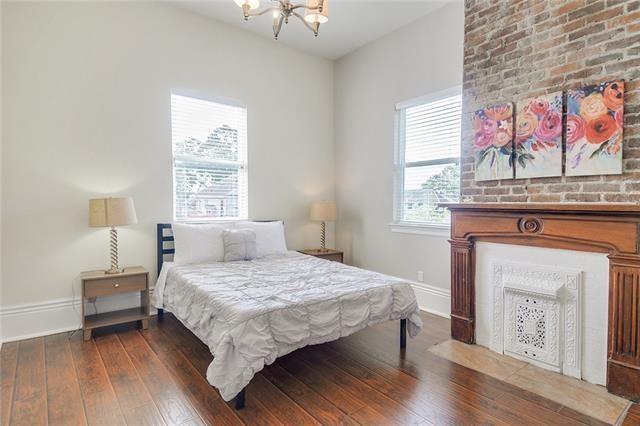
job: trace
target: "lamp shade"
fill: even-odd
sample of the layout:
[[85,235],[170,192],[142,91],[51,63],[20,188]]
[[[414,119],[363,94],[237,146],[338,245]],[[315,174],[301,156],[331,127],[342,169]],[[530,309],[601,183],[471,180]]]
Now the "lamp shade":
[[335,203],[329,202],[314,202],[311,207],[310,214],[310,219],[316,221],[334,221],[336,218],[336,207]]
[[110,198],[90,199],[89,204],[89,227],[107,227],[138,224],[133,199],[130,197]]
[[320,3],[320,0],[307,0],[307,9],[305,9],[305,19],[308,23],[312,24],[316,23],[323,24],[329,21],[328,20],[329,0],[322,0],[322,13],[318,10],[310,10],[318,7]]

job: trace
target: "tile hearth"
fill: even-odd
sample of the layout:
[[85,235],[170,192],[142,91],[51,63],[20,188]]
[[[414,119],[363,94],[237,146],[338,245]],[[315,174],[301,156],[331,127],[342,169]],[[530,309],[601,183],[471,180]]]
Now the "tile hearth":
[[555,401],[572,409],[610,424],[615,424],[624,414],[630,402],[607,392],[606,388],[540,368],[505,355],[499,354],[481,346],[475,345],[469,345],[453,340],[449,340],[432,347],[429,351],[440,357],[504,381],[513,385]]

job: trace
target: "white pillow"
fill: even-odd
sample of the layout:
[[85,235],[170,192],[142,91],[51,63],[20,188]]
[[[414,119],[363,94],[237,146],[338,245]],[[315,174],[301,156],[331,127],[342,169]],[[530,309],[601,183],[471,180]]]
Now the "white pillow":
[[250,229],[254,231],[256,235],[256,245],[257,252],[256,254],[258,258],[272,254],[280,254],[287,253],[287,249],[285,239],[283,221],[267,222],[243,222],[235,222],[235,228]]
[[215,262],[221,262],[224,258],[224,248],[222,234],[225,228],[230,226],[211,224],[188,224],[174,223],[172,227],[174,239],[175,252],[173,261],[175,265],[181,265],[194,263]]
[[251,260],[256,258],[256,235],[254,231],[250,229],[231,229],[223,231],[224,255],[224,262],[237,261],[243,260],[246,261]]

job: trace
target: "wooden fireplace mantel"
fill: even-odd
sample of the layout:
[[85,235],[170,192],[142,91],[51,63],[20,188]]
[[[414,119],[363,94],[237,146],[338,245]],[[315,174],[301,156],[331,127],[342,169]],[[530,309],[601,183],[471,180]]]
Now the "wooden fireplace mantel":
[[439,205],[451,211],[451,282],[452,289],[451,312],[451,333],[453,338],[468,343],[475,343],[475,241],[481,241],[607,253],[609,260],[608,337],[607,387],[610,392],[635,400],[640,400],[640,205],[628,204],[586,204],[508,203],[450,203]]

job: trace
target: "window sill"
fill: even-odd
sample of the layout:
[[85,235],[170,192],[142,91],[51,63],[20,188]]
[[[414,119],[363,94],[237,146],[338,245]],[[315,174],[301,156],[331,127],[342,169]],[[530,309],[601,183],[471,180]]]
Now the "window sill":
[[411,223],[401,222],[399,223],[393,223],[389,224],[392,232],[408,234],[412,234],[442,237],[446,238],[450,237],[451,228],[449,224],[423,223]]

